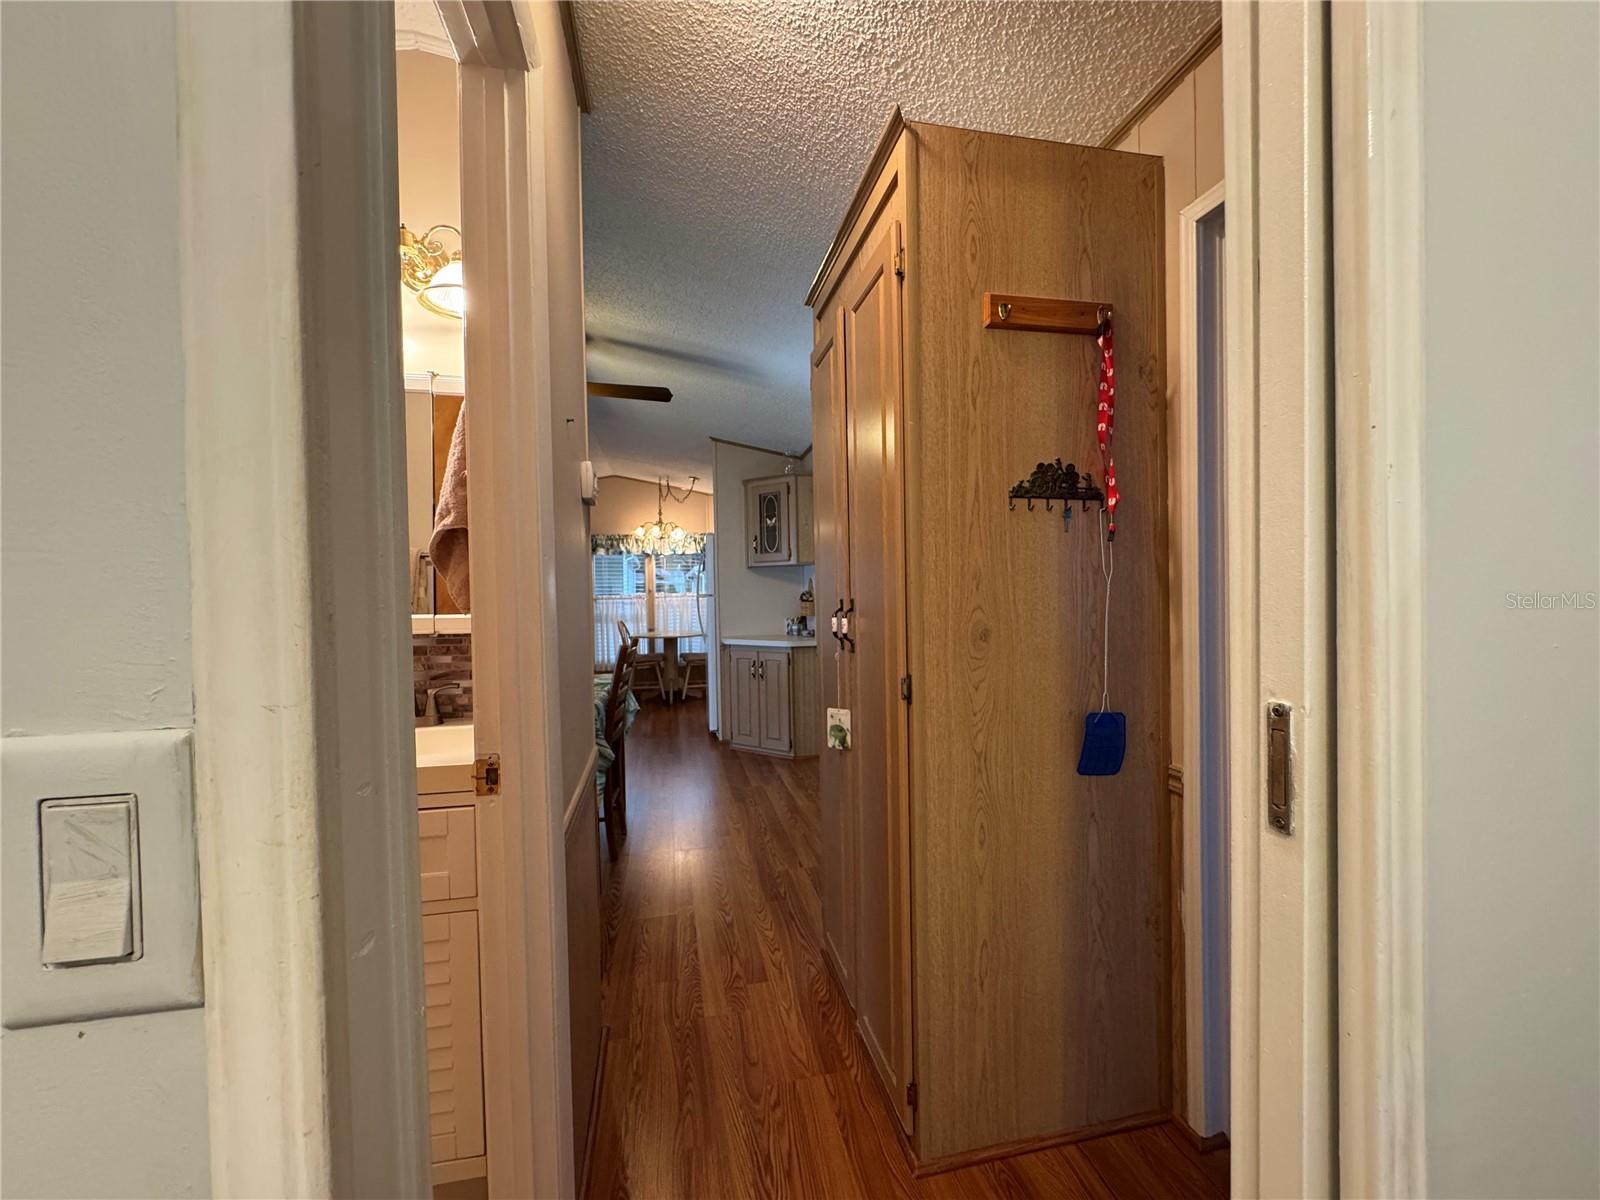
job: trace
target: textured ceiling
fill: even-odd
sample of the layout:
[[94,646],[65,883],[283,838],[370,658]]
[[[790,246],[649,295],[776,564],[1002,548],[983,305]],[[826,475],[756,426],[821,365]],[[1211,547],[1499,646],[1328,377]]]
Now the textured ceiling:
[[590,378],[667,385],[676,395],[671,405],[592,399],[590,449],[601,469],[651,478],[657,471],[708,474],[710,435],[798,452],[809,444],[809,326],[803,298],[893,103],[909,118],[1082,143],[1101,140],[1219,19],[1216,3],[901,2],[823,3],[776,0],[739,4],[579,1],[576,18],[593,109],[583,120],[585,259]]

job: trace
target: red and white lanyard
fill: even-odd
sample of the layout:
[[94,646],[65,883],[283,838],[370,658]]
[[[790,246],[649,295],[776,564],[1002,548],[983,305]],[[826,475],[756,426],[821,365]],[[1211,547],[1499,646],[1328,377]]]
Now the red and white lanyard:
[[1102,352],[1100,368],[1097,422],[1097,435],[1102,461],[1106,496],[1105,505],[1108,517],[1107,540],[1114,539],[1116,513],[1119,497],[1112,447],[1114,430],[1115,388],[1113,334],[1109,312],[1101,325],[1097,340]]

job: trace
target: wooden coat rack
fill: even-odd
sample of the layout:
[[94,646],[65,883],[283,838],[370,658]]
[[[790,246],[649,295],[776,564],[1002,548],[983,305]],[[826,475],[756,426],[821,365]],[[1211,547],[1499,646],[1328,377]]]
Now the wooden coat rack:
[[[985,292],[982,299],[983,328],[1096,336],[1113,313],[1110,305],[1097,302]],[[1105,503],[1104,491],[1095,484],[1089,471],[1080,473],[1072,463],[1063,464],[1059,457],[1052,463],[1039,462],[1030,477],[1017,483],[1008,494],[1008,504],[1013,510],[1018,499],[1025,500],[1030,512],[1036,500],[1044,500],[1048,511],[1058,499],[1063,502],[1063,520],[1069,529],[1073,501],[1081,502],[1086,510],[1090,502]]]
[[984,292],[982,302],[983,328],[1084,335],[1097,335],[1103,322],[1111,317],[1111,305],[1098,302]]

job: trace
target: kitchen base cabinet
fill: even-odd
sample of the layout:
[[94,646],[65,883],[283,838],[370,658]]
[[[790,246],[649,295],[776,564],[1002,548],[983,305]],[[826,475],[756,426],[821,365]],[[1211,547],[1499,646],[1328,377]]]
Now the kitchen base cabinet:
[[727,739],[734,748],[787,757],[815,756],[820,750],[822,721],[816,645],[796,639],[724,639],[722,656],[722,729],[727,730]]

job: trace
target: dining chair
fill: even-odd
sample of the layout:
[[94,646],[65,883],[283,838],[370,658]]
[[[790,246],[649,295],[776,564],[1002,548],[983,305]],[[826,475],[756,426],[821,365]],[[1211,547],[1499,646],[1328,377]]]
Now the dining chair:
[[[680,655],[679,666],[681,680],[680,699],[687,699],[691,688],[696,688],[700,694],[705,694],[707,683],[707,652],[686,652]],[[694,671],[698,667],[700,676],[697,682],[694,678]]]
[[628,680],[632,671],[633,646],[625,641],[619,648],[611,683],[606,696],[602,722],[604,735],[612,760],[606,769],[601,788],[599,821],[605,827],[608,855],[613,862],[619,857],[621,842],[627,837],[626,804],[626,708],[628,692]]
[[[622,640],[634,649],[634,670],[636,674],[640,669],[654,673],[654,694],[663,699],[668,699],[664,670],[665,656],[661,653],[645,653],[640,648],[638,638],[631,634],[625,621],[619,618],[617,624]],[[636,682],[634,688],[635,695],[639,694]]]

